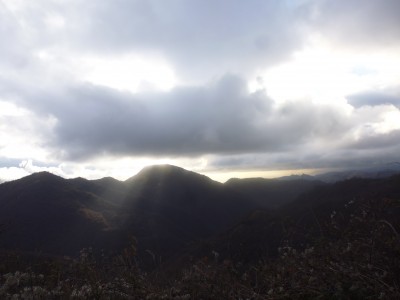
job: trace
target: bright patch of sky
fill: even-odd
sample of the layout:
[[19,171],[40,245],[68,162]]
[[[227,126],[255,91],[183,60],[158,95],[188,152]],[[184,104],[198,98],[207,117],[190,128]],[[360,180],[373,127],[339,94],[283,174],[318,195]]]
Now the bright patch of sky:
[[108,57],[88,57],[82,59],[82,79],[97,85],[101,85],[120,90],[125,90],[134,93],[139,91],[154,90],[168,91],[174,87],[177,81],[175,77],[173,69],[162,59],[151,57],[144,57],[132,55]]

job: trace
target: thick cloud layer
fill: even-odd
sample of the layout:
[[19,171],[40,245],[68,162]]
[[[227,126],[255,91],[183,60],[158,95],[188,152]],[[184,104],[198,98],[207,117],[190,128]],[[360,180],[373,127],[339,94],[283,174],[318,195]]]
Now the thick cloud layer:
[[[360,156],[355,151],[399,147],[394,131],[387,134],[376,131],[382,121],[382,115],[397,112],[391,105],[381,105],[375,109],[361,107],[357,109],[334,105],[313,103],[309,101],[288,101],[280,103],[269,98],[264,91],[248,92],[245,83],[240,77],[228,75],[220,79],[203,86],[177,88],[168,93],[157,92],[140,94],[121,93],[111,89],[87,84],[79,86],[68,86],[54,93],[47,94],[40,91],[29,93],[30,101],[21,103],[43,117],[50,116],[56,120],[46,144],[58,158],[75,161],[103,155],[140,156],[169,156],[173,157],[196,156],[208,154],[231,156],[235,159],[243,153],[257,153],[258,160],[251,165],[273,165],[277,163],[287,167],[291,164],[300,167],[302,160],[308,167],[330,157],[327,148],[334,156],[343,151],[351,151],[345,155],[348,159]],[[262,153],[268,153],[269,158],[261,164]],[[221,161],[234,163],[228,158]]]
[[257,0],[250,3],[241,1],[214,1],[210,0],[202,1],[183,1],[179,0],[167,1],[130,1],[121,0],[109,2],[101,6],[97,5],[88,8],[92,14],[89,26],[78,35],[84,45],[90,39],[90,49],[94,42],[98,49],[105,51],[152,51],[156,49],[173,61],[174,66],[182,76],[192,78],[202,78],[206,76],[221,75],[228,70],[235,72],[251,71],[257,66],[275,63],[288,56],[301,42],[301,27],[296,26],[299,21],[296,10],[288,10],[284,1],[261,1]]
[[223,154],[249,152],[272,152],[295,148],[310,141],[327,141],[338,138],[351,126],[343,110],[329,105],[316,105],[306,101],[289,102],[278,104],[268,97],[264,91],[249,93],[244,81],[236,76],[228,75],[205,86],[177,88],[168,93],[160,93],[130,94],[90,85],[67,87],[55,94],[30,93],[30,101],[23,104],[43,116],[53,116],[57,121],[54,127],[54,139],[48,144],[56,149],[62,149],[66,159],[80,159],[103,154],[191,156],[205,154]]

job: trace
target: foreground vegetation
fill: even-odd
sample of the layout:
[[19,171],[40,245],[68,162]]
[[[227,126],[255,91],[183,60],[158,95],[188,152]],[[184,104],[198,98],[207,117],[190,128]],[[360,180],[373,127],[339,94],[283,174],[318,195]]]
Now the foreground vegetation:
[[[3,254],[0,270],[0,299],[7,299],[215,299],[400,299],[400,239],[397,218],[400,207],[400,201],[396,199],[375,197],[370,199],[356,199],[346,202],[341,208],[330,212],[329,217],[317,223],[321,234],[310,238],[307,230],[293,225],[279,247],[277,257],[264,257],[253,263],[244,263],[227,259],[214,253],[207,257],[198,258],[183,267],[173,276],[162,268],[146,273],[139,270],[136,259],[136,246],[133,239],[131,246],[117,256],[95,255],[91,249],[82,249],[79,259],[25,259],[14,253]],[[298,243],[301,238],[306,244]]]

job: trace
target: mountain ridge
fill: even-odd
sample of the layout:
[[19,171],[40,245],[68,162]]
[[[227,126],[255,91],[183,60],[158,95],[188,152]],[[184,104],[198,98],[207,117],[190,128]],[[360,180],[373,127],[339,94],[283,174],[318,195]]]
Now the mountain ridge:
[[[151,297],[157,293],[156,299],[173,298],[177,296],[209,299],[209,291],[221,291],[214,299],[229,299],[233,288],[241,298],[246,290],[249,299],[254,296],[258,299],[328,297],[363,299],[371,295],[378,299],[382,293],[398,296],[399,260],[400,246],[398,236],[400,229],[400,175],[372,179],[354,178],[334,183],[305,180],[238,179],[222,184],[198,174],[169,166],[148,169],[126,183],[109,179],[90,181],[82,178],[66,179],[47,173],[35,174],[23,179],[0,185],[0,271],[4,274],[2,283],[9,284],[9,276],[20,277],[20,270],[44,275],[43,287],[54,283],[58,288],[60,273],[67,291],[78,280],[95,288],[100,284],[110,286],[115,293],[115,283],[121,280],[123,295],[137,296],[144,287],[152,287],[145,294]],[[124,289],[129,279],[134,289]]]
[[148,251],[164,257],[171,255],[190,241],[205,238],[231,225],[244,214],[252,209],[252,205],[243,198],[237,196],[223,185],[205,176],[173,166],[154,166],[146,169],[123,182],[109,178],[94,180],[87,180],[83,178],[66,179],[48,172],[40,172],[0,185],[0,223],[8,224],[7,229],[1,240],[3,248],[67,255],[77,254],[81,248],[92,246],[112,250],[122,249],[130,240],[129,236],[134,235],[138,241],[138,252],[145,264],[149,265],[153,263],[149,258]]
[[[283,180],[317,180],[331,183],[356,177],[367,178],[383,178],[400,173],[400,162],[393,162],[370,167],[349,169],[344,169],[336,171],[332,171],[311,175],[304,173],[300,175],[295,174],[284,176],[271,178],[259,177],[247,177],[241,178],[233,177],[228,179],[225,183],[233,180],[242,179],[254,179]],[[71,179],[77,179],[82,178],[91,181],[109,181],[128,182],[139,175],[159,171],[164,169],[164,172],[170,172],[174,171],[189,172],[203,176],[212,180],[212,179],[205,175],[198,173],[170,164],[161,164],[157,165],[150,165],[145,167],[136,174],[124,180],[119,180],[109,176],[96,179],[87,179],[82,177],[68,178]],[[20,178],[19,179],[35,174],[52,174],[58,177],[65,178],[49,171],[39,171]],[[7,182],[18,180],[18,179],[9,180],[7,181],[0,178],[0,184]]]
[[[281,236],[278,216],[287,206],[289,210],[300,211],[309,203],[307,199],[316,197],[318,190],[326,190],[326,186],[331,186],[339,191],[347,184],[329,184],[319,181],[299,178],[287,180],[256,178],[242,179],[232,179],[223,184],[213,180],[203,175],[170,165],[159,165],[146,168],[134,176],[124,181],[120,181],[109,177],[95,180],[80,178],[66,179],[48,172],[39,172],[20,179],[0,184],[0,224],[6,225],[0,238],[0,248],[65,255],[77,255],[80,249],[91,246],[109,251],[118,251],[127,245],[131,236],[136,236],[138,255],[145,268],[154,267],[154,257],[158,257],[158,261],[165,261],[184,250],[189,245],[204,240],[216,239],[216,247],[222,252],[229,251],[222,244],[231,243],[239,246],[243,240],[254,248],[243,248],[243,254],[232,254],[232,257],[246,257],[250,252],[259,253],[265,250],[273,253],[277,238],[272,238],[275,242],[269,244],[267,236]],[[252,238],[252,231],[259,232],[265,241],[257,246],[258,238]],[[383,184],[389,180],[370,179],[373,184]],[[362,189],[368,180],[360,179],[357,189]],[[337,195],[333,192],[321,194],[321,199],[330,194]],[[254,222],[260,226],[256,229],[251,229]],[[268,216],[275,216],[273,223]],[[348,182],[356,183],[357,179],[352,179]]]

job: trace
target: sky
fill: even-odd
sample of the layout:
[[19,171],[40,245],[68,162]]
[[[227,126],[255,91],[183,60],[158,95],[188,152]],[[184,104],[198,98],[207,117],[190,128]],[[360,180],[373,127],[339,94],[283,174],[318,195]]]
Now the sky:
[[0,0],[0,180],[11,180],[39,171],[48,171],[67,178],[79,176],[92,179],[110,176],[123,180],[132,176],[147,165],[168,163],[207,175],[222,182],[230,177],[275,176],[335,169],[368,167],[400,160],[400,1],[396,0],[149,0]]

